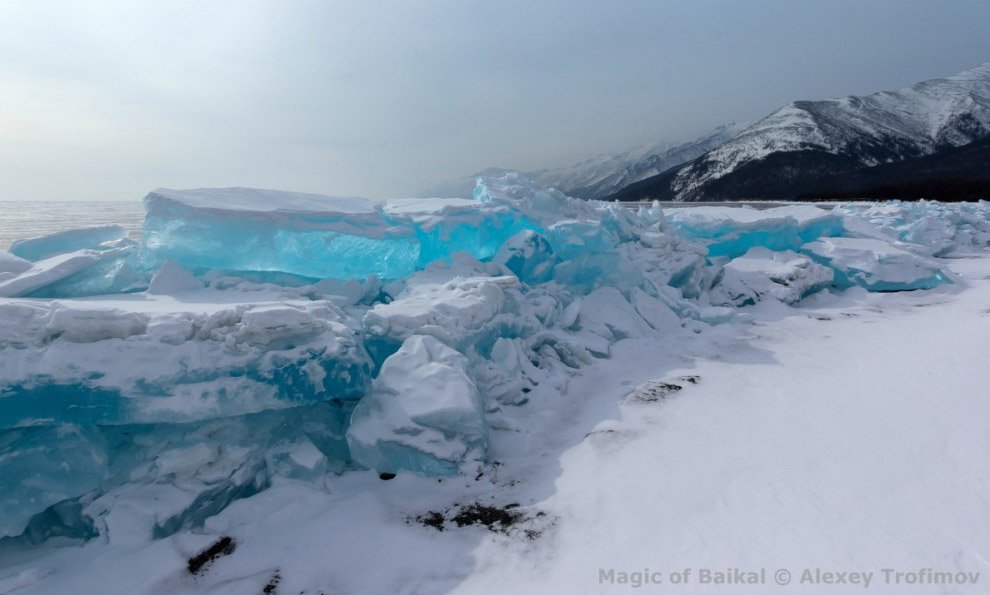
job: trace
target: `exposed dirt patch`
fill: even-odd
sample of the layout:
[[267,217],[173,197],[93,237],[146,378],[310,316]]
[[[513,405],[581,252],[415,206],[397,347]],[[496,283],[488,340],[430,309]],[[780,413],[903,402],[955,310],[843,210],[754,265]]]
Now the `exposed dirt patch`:
[[632,401],[646,403],[656,402],[665,399],[670,395],[683,389],[682,385],[664,382],[650,381],[638,387],[627,397],[627,401]]
[[262,592],[265,595],[273,595],[277,594],[278,585],[281,581],[281,576],[279,571],[276,571],[266,585],[263,587]]
[[522,509],[518,503],[513,503],[502,506],[494,506],[477,503],[467,505],[456,505],[445,511],[429,511],[414,518],[415,522],[442,532],[447,529],[460,528],[471,526],[484,526],[490,531],[506,535],[521,534],[531,540],[538,538],[553,522],[545,512],[539,511],[532,514]]
[[187,568],[190,574],[198,574],[205,570],[211,563],[220,557],[232,554],[236,548],[236,542],[230,536],[223,536],[211,545],[187,560]]
[[445,519],[444,514],[438,511],[429,511],[429,512],[415,517],[415,521],[425,526],[434,528],[442,532],[444,528]]
[[701,380],[700,376],[696,375],[686,375],[678,378],[679,381],[691,384],[699,384]]
[[463,508],[455,515],[451,519],[459,528],[468,525],[483,525],[493,531],[504,530],[513,525],[524,516],[518,510],[518,502],[501,507],[488,506],[475,503]]

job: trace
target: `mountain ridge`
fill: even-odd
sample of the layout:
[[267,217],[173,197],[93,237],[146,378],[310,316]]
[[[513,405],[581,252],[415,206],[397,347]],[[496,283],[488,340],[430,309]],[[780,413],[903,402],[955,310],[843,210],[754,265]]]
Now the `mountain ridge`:
[[648,198],[683,201],[752,198],[791,198],[808,191],[809,186],[852,171],[924,156],[975,142],[990,135],[990,63],[985,63],[949,77],[920,82],[896,91],[880,91],[864,96],[852,96],[814,101],[802,100],[785,105],[747,128],[731,139],[689,163],[627,186],[606,198],[619,200],[637,200]]
[[[569,195],[589,199],[600,199],[619,190],[624,187],[689,162],[728,140],[747,127],[749,123],[731,123],[719,126],[694,139],[684,142],[665,141],[637,146],[618,153],[603,153],[565,167],[538,169],[522,173],[540,185],[555,188]],[[437,185],[418,194],[423,197],[442,196],[470,196],[474,187],[475,179],[480,176],[502,175],[514,170],[498,167],[490,167],[477,173]]]

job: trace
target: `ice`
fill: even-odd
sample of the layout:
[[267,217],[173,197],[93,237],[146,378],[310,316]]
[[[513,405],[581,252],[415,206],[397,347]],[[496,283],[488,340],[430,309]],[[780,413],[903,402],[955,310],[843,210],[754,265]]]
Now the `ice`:
[[0,251],[0,282],[30,269],[32,265],[30,261],[13,255],[7,252]]
[[800,250],[835,271],[834,283],[840,287],[848,287],[855,284],[863,287],[870,291],[901,291],[933,288],[949,281],[938,265],[932,260],[880,240],[864,238],[827,238],[805,244]]
[[753,247],[745,254],[730,261],[723,266],[721,281],[711,290],[710,301],[714,304],[724,306],[741,306],[753,304],[767,298],[773,298],[788,304],[793,304],[813,293],[825,289],[831,285],[834,277],[832,270],[814,262],[806,256],[791,251],[775,252],[765,248]]
[[893,239],[924,246],[929,254],[936,256],[965,255],[987,247],[990,243],[990,203],[984,200],[974,203],[958,203],[950,205],[925,200],[914,202],[892,201],[880,204],[852,203],[837,207],[836,212],[843,214],[848,222],[852,220],[866,222]]
[[34,263],[30,267],[5,280],[0,276],[0,297],[77,297],[131,291],[144,288],[144,276],[135,269],[133,262],[133,248],[125,246],[103,250],[85,249],[50,257]]
[[[796,305],[812,292],[860,285],[872,291],[930,288],[949,280],[934,255],[960,255],[987,247],[987,205],[844,205],[831,212],[812,206],[770,208],[698,207],[662,210],[658,204],[639,207],[577,200],[510,174],[480,180],[473,198],[402,199],[383,202],[240,188],[151,192],[143,244],[82,234],[92,245],[32,262],[0,253],[0,467],[6,483],[20,485],[32,466],[50,479],[9,492],[12,522],[3,531],[34,542],[56,535],[136,544],[204,528],[233,503],[285,484],[307,484],[322,491],[330,475],[364,467],[382,472],[448,476],[473,472],[491,459],[490,438],[515,432],[521,422],[532,430],[581,412],[569,410],[576,380],[595,366],[620,365],[633,345],[655,345],[678,352],[680,337],[749,316],[737,307],[768,299]],[[71,477],[31,458],[38,453],[82,470]]]
[[453,346],[462,347],[477,338],[477,334],[506,309],[511,299],[507,292],[519,287],[519,280],[513,276],[485,277],[478,276],[464,277],[458,276],[450,279],[414,281],[392,303],[375,305],[365,316],[365,324],[370,336],[401,342],[414,335],[431,335]]
[[531,284],[536,284],[544,282],[550,279],[557,259],[549,242],[544,236],[530,230],[526,230],[507,239],[493,260],[505,266],[522,281]]
[[484,460],[487,435],[481,398],[467,371],[468,359],[433,337],[416,335],[405,340],[399,350],[384,362],[371,392],[359,402],[353,413],[347,436],[352,455],[358,463],[381,472],[414,471],[431,475],[454,475],[466,460]]
[[145,266],[156,267],[170,258],[188,269],[225,269],[239,271],[275,271],[317,278],[351,279],[375,275],[384,279],[401,279],[433,261],[463,250],[479,257],[491,257],[506,238],[533,225],[513,209],[493,207],[480,215],[477,201],[462,199],[413,199],[392,201],[384,205],[363,199],[240,188],[176,190],[158,189],[145,198],[147,212],[143,237]]
[[85,249],[99,249],[105,243],[124,239],[128,236],[125,229],[117,225],[107,225],[94,227],[69,230],[34,238],[16,240],[11,244],[10,253],[18,257],[31,261],[39,261],[58,255]]
[[669,209],[666,214],[670,225],[686,237],[702,241],[707,247],[709,257],[724,256],[734,258],[743,255],[752,247],[762,247],[777,251],[796,250],[803,244],[824,236],[839,236],[843,233],[842,217],[813,205],[792,205],[761,210],[749,207],[696,207]]
[[345,316],[331,301],[302,301],[293,303],[256,303],[196,308],[181,302],[132,302],[132,306],[146,305],[148,311],[127,311],[94,303],[26,302],[0,303],[0,323],[11,328],[0,336],[0,428],[67,423],[87,424],[178,423],[291,407],[334,399],[360,398],[370,380],[371,362]]
[[55,427],[25,428],[0,434],[0,476],[3,480],[3,489],[0,493],[0,537],[19,535],[24,531],[33,516],[58,502],[81,495],[99,486],[108,471],[107,443],[96,429],[67,425]]

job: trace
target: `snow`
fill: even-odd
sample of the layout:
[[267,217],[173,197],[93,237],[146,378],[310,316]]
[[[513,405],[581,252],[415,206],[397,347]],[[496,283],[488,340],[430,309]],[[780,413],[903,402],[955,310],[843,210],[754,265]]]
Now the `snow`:
[[[398,200],[381,205],[270,191],[155,191],[147,200],[151,242],[78,250],[29,264],[16,260],[0,288],[15,288],[0,301],[0,475],[4,487],[0,583],[35,592],[118,592],[240,592],[261,590],[277,574],[285,592],[494,591],[599,590],[597,568],[685,565],[872,564],[896,542],[862,506],[881,507],[883,522],[896,522],[932,497],[964,550],[928,550],[951,539],[932,535],[935,518],[911,532],[901,562],[983,568],[987,542],[976,529],[987,484],[977,372],[990,274],[985,239],[986,205],[842,205],[836,208],[663,210],[575,200],[513,174],[480,180],[473,199]],[[454,518],[475,503],[498,507],[518,525],[501,529],[458,525]],[[226,534],[237,546],[193,577],[184,562]],[[126,263],[148,290],[96,272],[105,259]],[[310,235],[318,252],[279,251],[271,239]],[[413,247],[390,277],[381,258],[397,246]],[[112,278],[105,295],[53,292]],[[359,256],[325,240],[370,241]],[[222,265],[208,265],[214,246],[225,246]],[[774,506],[780,508],[789,530],[774,529]],[[916,461],[942,483],[912,472]]]
[[171,294],[196,290],[203,287],[203,283],[174,260],[166,260],[152,278],[146,291],[150,294]]

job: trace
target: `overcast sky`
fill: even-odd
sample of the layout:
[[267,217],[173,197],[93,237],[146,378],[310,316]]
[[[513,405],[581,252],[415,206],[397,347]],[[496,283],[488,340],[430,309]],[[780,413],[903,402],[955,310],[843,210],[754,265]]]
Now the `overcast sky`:
[[669,1],[354,1],[247,1],[63,2],[0,0],[0,199],[137,200],[154,187],[253,186],[377,198],[410,195],[426,187],[494,165],[523,169],[560,165],[642,143],[689,138],[721,123],[756,119],[789,101],[893,89],[990,61],[990,4],[987,0]]

